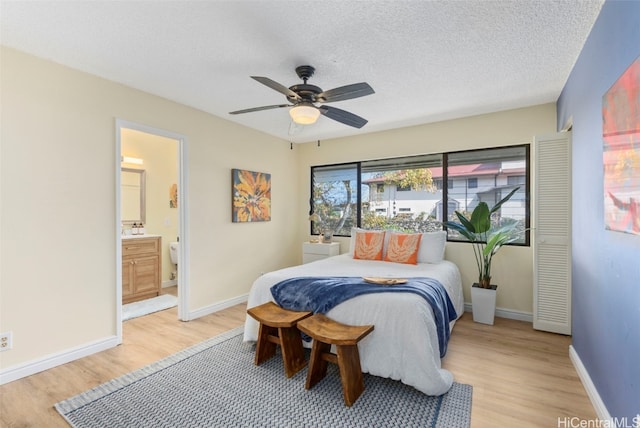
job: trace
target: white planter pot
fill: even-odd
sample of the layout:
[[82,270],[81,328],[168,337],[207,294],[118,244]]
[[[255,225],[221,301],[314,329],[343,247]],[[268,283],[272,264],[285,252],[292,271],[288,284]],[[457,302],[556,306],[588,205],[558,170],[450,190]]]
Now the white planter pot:
[[472,308],[473,318],[474,322],[492,325],[494,324],[494,320],[496,304],[496,297],[497,289],[488,289],[477,287],[475,283],[471,288]]

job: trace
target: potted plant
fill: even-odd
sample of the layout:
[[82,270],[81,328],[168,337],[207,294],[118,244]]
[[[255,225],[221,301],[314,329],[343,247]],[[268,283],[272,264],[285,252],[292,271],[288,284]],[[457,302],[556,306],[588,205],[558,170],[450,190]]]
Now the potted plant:
[[460,222],[447,221],[443,223],[446,227],[456,231],[472,243],[478,270],[478,283],[474,283],[471,290],[474,321],[493,325],[497,285],[491,285],[491,265],[493,257],[501,247],[519,239],[523,232],[517,221],[513,220],[495,227],[492,224],[492,215],[520,189],[517,187],[490,209],[485,202],[480,202],[472,212],[469,219],[457,210],[455,213]]
[[332,229],[326,226],[320,215],[314,212],[309,217],[309,221],[316,223],[319,232],[319,236],[318,240],[322,243],[331,243],[333,234]]

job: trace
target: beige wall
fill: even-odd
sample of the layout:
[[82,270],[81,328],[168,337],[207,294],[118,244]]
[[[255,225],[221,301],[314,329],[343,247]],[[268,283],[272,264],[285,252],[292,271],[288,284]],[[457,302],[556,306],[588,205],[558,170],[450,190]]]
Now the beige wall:
[[[247,293],[254,279],[262,272],[294,264],[298,259],[296,228],[290,226],[300,220],[295,212],[298,192],[296,152],[289,149],[289,143],[185,106],[3,47],[0,62],[1,105],[0,164],[1,191],[0,298],[0,331],[13,331],[13,349],[0,354],[2,370],[88,345],[116,335],[116,244],[119,228],[116,224],[115,175],[121,161],[115,158],[116,149],[115,122],[117,118],[179,133],[187,137],[188,190],[190,209],[187,240],[190,256],[190,280],[189,311],[195,311]],[[232,167],[272,173],[273,197],[273,219],[268,223],[232,224],[230,211]]]
[[[0,179],[0,331],[13,331],[13,349],[0,354],[1,370],[83,347],[116,334],[116,244],[120,226],[116,224],[115,175],[121,161],[115,158],[115,122],[117,118],[185,135],[187,139],[188,234],[180,240],[188,245],[190,276],[189,312],[196,312],[247,293],[254,279],[261,273],[301,262],[301,243],[308,238],[309,166],[315,165],[530,142],[533,135],[554,132],[555,109],[552,104],[507,112],[328,141],[289,148],[289,143],[194,109],[3,47],[0,64],[1,94]],[[230,211],[232,167],[272,173],[272,222],[232,224]],[[494,261],[494,279],[500,286],[497,306],[531,313],[532,254],[529,248],[507,248]],[[471,249],[468,245],[450,244],[446,256],[461,266],[467,302],[468,288],[475,276],[468,260]],[[343,239],[342,252],[348,247]]]
[[143,159],[144,165],[133,165],[121,164],[125,167],[146,170],[146,221],[145,225],[146,233],[160,235],[162,239],[162,283],[170,281],[170,273],[176,269],[170,259],[169,244],[177,240],[178,232],[178,209],[169,207],[171,185],[178,182],[178,141],[173,139],[129,129],[122,129],[121,137],[122,156],[127,156]]
[[[555,133],[556,112],[554,103],[539,106],[484,115],[346,138],[321,141],[319,148],[316,144],[299,145],[299,180],[304,185],[298,208],[300,219],[307,219],[309,208],[310,166],[375,159],[510,145],[532,142],[535,135]],[[533,275],[531,247],[509,247],[503,249],[494,259],[492,266],[493,282],[499,285],[497,307],[531,315],[533,306]],[[470,303],[470,285],[477,280],[477,270],[470,244],[447,243],[446,258],[453,261],[460,267],[463,281],[465,301]],[[298,230],[299,240],[303,241],[309,238],[309,222],[301,221]],[[341,252],[348,252],[348,238],[335,238],[341,242]]]

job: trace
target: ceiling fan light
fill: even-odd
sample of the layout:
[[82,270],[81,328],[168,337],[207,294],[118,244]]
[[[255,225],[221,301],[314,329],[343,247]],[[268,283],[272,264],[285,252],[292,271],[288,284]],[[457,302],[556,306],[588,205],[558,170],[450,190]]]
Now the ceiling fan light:
[[320,111],[315,107],[311,105],[307,104],[300,104],[293,107],[288,111],[293,121],[298,124],[305,125],[309,125],[315,123],[320,115]]

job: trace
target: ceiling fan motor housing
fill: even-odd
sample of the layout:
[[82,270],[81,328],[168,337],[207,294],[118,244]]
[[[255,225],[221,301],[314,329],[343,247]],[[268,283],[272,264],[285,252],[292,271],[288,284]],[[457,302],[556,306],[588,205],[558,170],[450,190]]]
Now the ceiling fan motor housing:
[[[304,101],[314,103],[312,102],[316,102],[316,95],[322,93],[322,89],[314,85],[306,84],[292,85],[289,89],[299,95]],[[287,98],[289,101],[295,103],[300,101],[295,98],[288,95]]]

